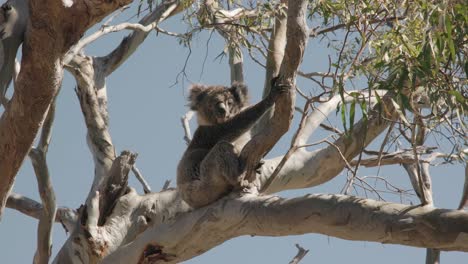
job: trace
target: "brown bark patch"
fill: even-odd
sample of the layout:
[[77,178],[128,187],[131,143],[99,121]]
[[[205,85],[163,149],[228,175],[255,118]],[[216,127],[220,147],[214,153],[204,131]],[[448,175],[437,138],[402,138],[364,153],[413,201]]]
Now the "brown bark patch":
[[162,260],[163,262],[167,262],[174,258],[175,256],[171,254],[164,253],[163,250],[163,246],[156,244],[148,244],[145,248],[138,262],[138,264],[151,263],[156,263]]

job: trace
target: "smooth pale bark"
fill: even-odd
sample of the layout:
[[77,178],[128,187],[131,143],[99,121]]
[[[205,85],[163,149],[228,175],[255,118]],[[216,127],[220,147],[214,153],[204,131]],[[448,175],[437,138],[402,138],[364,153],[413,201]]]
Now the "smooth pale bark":
[[[268,44],[268,49],[266,62],[265,77],[265,81],[262,96],[264,99],[268,94],[271,88],[271,79],[279,74],[279,71],[284,57],[284,53],[287,39],[286,40],[287,22],[287,16],[280,13],[275,17],[273,30]],[[257,123],[252,130],[254,134],[258,133],[267,123],[273,115],[273,110],[269,109]],[[286,5],[287,1],[286,0],[282,0],[281,3]]]
[[308,30],[305,19],[305,15],[307,7],[307,1],[289,1],[288,7],[287,29],[286,33],[287,43],[285,47],[285,57],[282,61],[279,73],[280,77],[278,81],[280,84],[289,87],[289,91],[282,96],[275,104],[274,116],[245,146],[240,155],[240,160],[246,164],[246,170],[244,178],[248,181],[255,181],[255,171],[261,158],[264,156],[289,129],[293,116],[295,104],[295,95],[296,73],[302,61],[308,38],[307,34]]
[[[341,135],[335,142],[329,142],[327,147],[313,151],[308,151],[304,148],[298,149],[285,164],[276,177],[264,192],[269,193],[275,193],[283,190],[294,189],[316,186],[326,182],[337,176],[361,150],[369,144],[378,136],[390,125],[392,120],[396,120],[396,115],[392,105],[389,101],[392,97],[389,95],[383,97],[383,107],[388,110],[383,113],[385,118],[380,117],[381,112],[377,110],[371,111],[368,116],[368,120],[361,120],[357,122],[349,136]],[[276,167],[281,162],[282,156],[271,160],[267,160],[262,168],[262,172],[257,177],[256,185],[261,187],[266,183]],[[305,143],[306,140],[314,130],[318,127],[320,123],[310,117],[306,126],[310,127],[303,130],[303,134],[298,136],[301,138],[301,143]],[[329,104],[322,109],[331,111],[333,102],[337,102],[334,97]],[[324,113],[319,110],[313,113],[318,117]],[[326,116],[317,119],[324,120]]]
[[[6,206],[8,208],[14,209],[22,213],[31,217],[39,220],[43,213],[43,205],[36,201],[31,199],[15,193],[11,193],[8,198]],[[59,207],[55,216],[55,222],[60,223],[64,226],[66,232],[70,232],[72,231],[78,218],[76,211],[68,208],[63,207]]]
[[[55,259],[55,263],[110,263],[143,263],[160,261],[175,263],[195,257],[234,237],[245,235],[280,236],[311,233],[318,233],[350,240],[362,240],[448,250],[468,251],[468,216],[466,212],[380,202],[348,196],[334,195],[310,195],[293,199],[234,193],[206,207],[192,211],[181,199],[176,189],[141,196],[131,189],[126,191],[126,178],[135,158],[129,153],[123,153],[121,158],[115,159],[114,148],[107,128],[108,124],[106,101],[105,77],[123,62],[137,48],[128,37],[108,59],[76,56],[72,62],[76,67],[74,74],[78,82],[78,92],[87,127],[91,151],[95,157],[96,176],[85,205],[81,208],[71,234]],[[339,138],[333,145],[314,152],[302,150],[292,156],[268,192],[318,185],[335,177],[344,169],[347,160],[351,160],[366,145],[385,130],[390,122],[379,119],[377,115],[370,115],[368,122],[358,122],[350,136]],[[307,1],[290,1],[287,36],[286,55],[281,64],[282,83],[292,88],[287,95],[276,105],[275,118],[250,144],[250,149],[243,151],[243,157],[250,162],[249,170],[253,171],[259,158],[274,145],[280,136],[288,130],[294,106],[294,95],[293,91],[297,69],[301,62],[307,39],[307,29],[304,18]],[[260,186],[269,176],[269,170],[274,168],[276,160],[271,160],[265,165],[261,177],[257,180]],[[315,129],[311,125],[320,122],[310,119],[311,129],[300,136],[306,140]],[[176,11],[174,5],[169,3],[168,16]],[[141,43],[142,39],[138,37],[134,43]],[[387,114],[387,118],[392,121],[393,116]]]
[[[108,76],[124,63],[137,49],[146,38],[150,32],[134,31],[122,40],[122,42],[111,52],[106,56],[95,58],[100,63],[102,63],[105,76]],[[166,0],[161,3],[151,12],[140,20],[139,23],[145,26],[155,23],[159,23],[170,17],[171,17],[183,11],[190,6],[193,0],[186,0],[182,1],[176,0]]]
[[[468,252],[468,213],[463,211],[438,209],[428,206],[422,207],[383,202],[343,195],[312,195],[291,199],[285,199],[273,196],[258,196],[249,194],[238,198],[232,196],[226,197],[211,205],[179,216],[175,220],[168,217],[162,223],[154,224],[132,242],[122,247],[104,259],[103,263],[139,263],[146,258],[163,259],[168,263],[177,263],[199,255],[229,239],[244,235],[273,236],[299,235],[309,233],[317,233],[349,240],[370,241],[382,243],[399,244],[417,247],[428,247],[446,250],[455,250]],[[169,201],[160,199],[161,204]],[[173,198],[177,201],[177,195],[173,194]]]

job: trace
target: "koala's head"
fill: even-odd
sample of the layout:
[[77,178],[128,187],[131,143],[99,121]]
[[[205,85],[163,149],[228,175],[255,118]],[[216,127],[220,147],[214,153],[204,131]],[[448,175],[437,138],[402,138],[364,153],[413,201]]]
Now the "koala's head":
[[0,39],[5,39],[10,37],[21,38],[22,40],[27,24],[27,20],[29,16],[28,1],[20,0],[7,0],[0,8]]
[[211,125],[223,123],[239,113],[242,109],[248,105],[248,91],[246,86],[241,83],[234,83],[231,87],[217,86],[206,86],[197,84],[192,86],[189,91],[189,98],[190,108],[195,111],[197,111],[199,125]]

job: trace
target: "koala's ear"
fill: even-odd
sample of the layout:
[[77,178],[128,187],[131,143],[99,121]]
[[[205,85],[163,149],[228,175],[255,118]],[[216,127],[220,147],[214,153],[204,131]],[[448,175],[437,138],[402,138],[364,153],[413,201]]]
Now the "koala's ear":
[[189,97],[188,97],[190,109],[193,110],[197,110],[197,107],[201,102],[206,94],[206,88],[204,85],[198,84],[193,84],[189,89]]
[[237,102],[241,103],[243,105],[247,104],[249,99],[247,86],[243,83],[239,82],[234,82],[229,90],[232,94]]

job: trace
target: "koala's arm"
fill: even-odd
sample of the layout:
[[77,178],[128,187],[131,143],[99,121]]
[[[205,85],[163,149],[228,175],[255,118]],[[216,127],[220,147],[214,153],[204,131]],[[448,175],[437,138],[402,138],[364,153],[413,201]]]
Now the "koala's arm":
[[222,135],[221,140],[231,141],[234,140],[249,130],[264,113],[270,108],[283,93],[287,91],[284,86],[277,84],[277,78],[272,79],[272,88],[268,96],[258,103],[244,110],[238,114],[228,121],[224,123],[217,125],[213,132],[218,135]]

